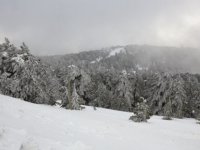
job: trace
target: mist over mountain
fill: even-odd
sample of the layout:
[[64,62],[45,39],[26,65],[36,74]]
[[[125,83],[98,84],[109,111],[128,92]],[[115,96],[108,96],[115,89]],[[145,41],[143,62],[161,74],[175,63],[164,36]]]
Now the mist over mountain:
[[200,73],[200,54],[199,49],[189,48],[163,47],[159,46],[141,45],[130,45],[126,46],[120,46],[105,48],[98,50],[79,52],[81,53],[63,55],[55,56],[51,56],[41,57],[44,61],[50,64],[56,68],[56,65],[64,67],[68,65],[76,65],[80,67],[86,67],[97,69],[96,66],[100,66],[109,69],[114,68],[120,71],[120,70],[127,69],[127,71],[145,70],[153,71],[179,73]]

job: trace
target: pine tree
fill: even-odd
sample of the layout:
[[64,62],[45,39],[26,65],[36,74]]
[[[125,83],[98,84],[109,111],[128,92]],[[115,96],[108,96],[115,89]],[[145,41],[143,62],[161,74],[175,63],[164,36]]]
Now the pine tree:
[[184,88],[184,82],[180,75],[181,74],[176,74],[178,75],[174,76],[175,79],[173,81],[171,98],[172,100],[172,112],[173,112],[175,117],[181,118],[183,117],[185,112],[184,113],[185,107],[187,102],[186,101],[187,98],[185,89]]
[[106,86],[102,83],[98,83],[98,87],[96,93],[96,98],[97,96],[96,100],[96,104],[100,107],[102,107],[109,108],[111,104],[110,103],[109,92],[106,88]]
[[116,89],[119,94],[118,96],[123,98],[127,104],[127,106],[130,108],[127,110],[132,110],[132,106],[133,96],[132,92],[133,93],[131,85],[127,75],[127,73],[124,69],[123,71],[119,77],[119,82]]
[[149,100],[151,104],[150,105],[153,112],[153,114],[163,114],[163,109],[165,105],[167,102],[169,95],[170,97],[171,91],[171,87],[173,82],[172,81],[172,76],[173,75],[169,74],[156,73],[155,77],[154,75],[152,81],[153,81],[151,86],[148,90],[153,92],[153,94],[149,93],[150,95],[151,96],[147,99]]
[[141,102],[137,104],[136,109],[134,111],[134,115],[129,118],[129,120],[131,120],[135,122],[147,122],[148,119],[150,119],[150,111],[148,105],[146,103],[146,99],[145,101],[143,97],[139,98],[141,99]]
[[0,68],[1,68],[0,89],[3,94],[23,99],[34,103],[38,103],[53,104],[54,102],[52,92],[50,92],[51,82],[50,77],[51,71],[36,57],[32,55],[27,53],[21,49],[19,49],[10,44],[9,40],[6,39],[5,43],[3,43],[0,47],[0,56],[2,56]]
[[79,98],[80,99],[77,93],[75,86],[75,83],[73,86],[72,98],[71,101],[71,108],[76,110],[80,110],[81,106],[80,108],[79,102]]
[[164,115],[163,119],[166,120],[172,120],[171,116],[172,118],[172,105],[171,100],[168,100],[168,101],[164,109]]
[[69,109],[80,110],[82,108],[79,103],[80,103],[80,98],[77,92],[76,85],[79,81],[81,76],[79,68],[73,65],[72,64],[69,68],[69,73],[67,79],[67,92],[68,102],[69,102],[66,107]]

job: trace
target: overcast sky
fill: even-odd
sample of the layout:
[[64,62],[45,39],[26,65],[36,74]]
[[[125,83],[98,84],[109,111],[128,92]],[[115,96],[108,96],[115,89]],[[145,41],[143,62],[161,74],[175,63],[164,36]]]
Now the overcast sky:
[[7,36],[12,42],[18,45],[24,41],[29,47],[33,54],[41,55],[62,54],[105,47],[118,45],[137,44],[165,45],[181,47],[179,46],[200,47],[200,0],[0,0],[0,38],[1,42]]

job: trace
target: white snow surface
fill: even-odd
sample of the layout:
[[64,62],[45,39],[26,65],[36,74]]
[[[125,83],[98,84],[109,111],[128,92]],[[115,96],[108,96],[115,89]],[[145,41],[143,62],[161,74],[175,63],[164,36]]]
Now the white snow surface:
[[7,52],[3,52],[2,54],[5,58],[6,56],[7,58],[8,54]]
[[92,64],[100,61],[104,58],[101,57],[97,57],[99,58],[96,58],[96,60],[90,62],[91,64],[92,62]]
[[147,72],[148,68],[149,67],[143,67],[138,64],[136,64],[136,66],[137,70],[142,71],[142,70],[146,70]]
[[127,75],[127,71],[126,70],[122,70],[122,74],[125,75]]
[[73,65],[69,65],[68,68],[77,68],[77,66],[76,66],[72,64]]
[[131,114],[132,113],[110,110],[99,108],[95,111],[92,107],[87,107],[83,111],[68,110],[54,106],[34,104],[6,96],[0,95],[0,150],[134,150],[193,150],[199,150],[200,146],[200,125],[196,124],[196,120],[192,119],[175,119],[170,121],[164,120],[157,116],[153,116],[147,123],[136,123],[128,120]]
[[114,56],[119,53],[121,52],[125,52],[125,49],[122,47],[118,48],[116,48],[111,51],[107,57],[110,58],[108,57]]
[[13,61],[14,59],[17,63],[21,64],[24,64],[24,61],[22,57],[25,55],[23,54],[17,54],[17,56],[12,58]]

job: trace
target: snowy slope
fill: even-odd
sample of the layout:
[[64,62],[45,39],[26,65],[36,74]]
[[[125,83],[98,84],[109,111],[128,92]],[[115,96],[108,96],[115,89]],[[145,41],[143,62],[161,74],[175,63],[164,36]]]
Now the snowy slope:
[[106,57],[108,58],[112,56],[116,56],[115,55],[120,53],[121,52],[125,52],[125,49],[122,47],[118,48],[116,48],[112,49],[108,56]]
[[97,57],[99,58],[96,58],[96,60],[89,62],[91,63],[95,63],[100,61],[104,58],[100,57]]
[[179,150],[198,150],[200,146],[200,125],[198,125],[194,119],[175,119],[171,121],[161,120],[161,117],[155,116],[150,119],[148,123],[135,123],[128,120],[131,113],[109,110],[100,108],[95,111],[90,107],[86,107],[86,109],[81,111],[76,111],[68,110],[54,106],[38,105],[5,96],[0,95],[0,150],[77,150],[134,150]]

